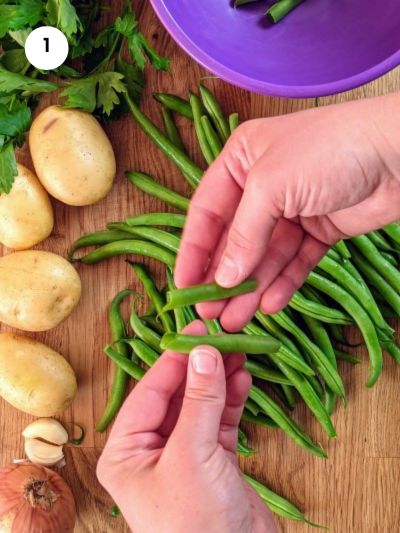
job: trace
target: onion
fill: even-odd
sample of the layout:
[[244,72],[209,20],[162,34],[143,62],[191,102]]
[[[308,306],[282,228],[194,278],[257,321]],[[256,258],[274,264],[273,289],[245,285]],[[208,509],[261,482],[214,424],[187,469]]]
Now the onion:
[[69,487],[60,475],[46,467],[30,464],[14,464],[0,469],[0,531],[6,533],[72,533],[74,528],[76,513],[74,498]]

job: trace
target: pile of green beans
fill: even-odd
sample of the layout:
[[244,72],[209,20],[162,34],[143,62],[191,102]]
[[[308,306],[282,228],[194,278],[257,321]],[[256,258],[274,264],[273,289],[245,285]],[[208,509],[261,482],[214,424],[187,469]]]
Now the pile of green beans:
[[[213,345],[223,352],[242,351],[247,354],[246,367],[255,380],[244,408],[238,452],[249,458],[254,452],[248,445],[244,430],[248,424],[257,424],[269,431],[279,428],[303,449],[319,457],[326,457],[326,452],[295,422],[290,413],[299,402],[304,402],[329,437],[336,437],[336,431],[331,416],[340,398],[345,404],[346,396],[341,374],[344,363],[357,364],[360,360],[348,352],[345,326],[358,326],[369,354],[369,374],[366,386],[372,387],[379,378],[384,365],[383,350],[400,365],[400,350],[386,316],[400,317],[400,274],[397,268],[400,255],[400,224],[395,223],[381,229],[334,245],[310,275],[303,286],[293,297],[285,309],[273,315],[266,315],[259,310],[242,331],[234,335],[225,333],[217,320],[204,320],[209,335],[197,337],[182,334],[182,329],[198,317],[195,307],[200,302],[224,299],[254,291],[257,285],[254,280],[248,280],[233,289],[224,289],[213,283],[181,289],[176,288],[173,281],[173,270],[190,199],[169,189],[153,178],[140,172],[126,172],[127,177],[132,184],[150,196],[162,201],[169,207],[165,211],[132,215],[123,221],[109,223],[105,229],[80,237],[69,250],[70,260],[90,265],[118,255],[134,256],[134,263],[130,262],[133,273],[141,284],[152,306],[141,315],[134,309],[139,300],[133,299],[128,325],[121,319],[120,303],[131,291],[123,291],[114,298],[109,311],[112,344],[105,348],[105,353],[115,364],[114,380],[105,412],[98,425],[98,431],[104,431],[117,412],[123,400],[128,376],[138,381],[158,358],[162,350],[169,348],[186,354],[199,343]],[[177,114],[192,122],[206,164],[212,163],[239,122],[237,113],[226,116],[212,92],[202,84],[198,94],[190,93],[188,99],[158,92],[154,97],[162,106],[165,133],[160,130],[135,105],[131,105],[132,115],[143,130],[169,158],[175,162],[191,186],[195,188],[203,172],[186,153],[184,144],[173,117]],[[307,522],[303,514],[286,501],[253,480],[251,484],[274,512],[286,517]],[[166,288],[160,291],[148,270],[136,262],[136,257],[149,257],[165,264]],[[86,247],[95,248],[79,256]]]

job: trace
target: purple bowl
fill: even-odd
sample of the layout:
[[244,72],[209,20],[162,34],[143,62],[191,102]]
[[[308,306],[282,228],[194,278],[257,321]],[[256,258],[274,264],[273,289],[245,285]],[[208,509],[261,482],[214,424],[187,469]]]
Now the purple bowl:
[[400,0],[386,0],[381,3],[374,0],[306,0],[287,17],[276,25],[270,24],[263,15],[269,2],[262,1],[237,8],[233,8],[228,0],[150,0],[163,25],[180,46],[197,61],[209,70],[231,83],[253,91],[270,95],[290,97],[313,97],[336,93],[356,87],[374,79],[400,64]]

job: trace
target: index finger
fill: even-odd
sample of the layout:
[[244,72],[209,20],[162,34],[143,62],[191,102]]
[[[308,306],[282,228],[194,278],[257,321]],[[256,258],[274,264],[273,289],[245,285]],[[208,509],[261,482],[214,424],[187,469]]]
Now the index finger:
[[191,201],[175,268],[175,282],[178,287],[183,287],[202,282],[210,260],[218,245],[219,240],[225,228],[231,222],[241,197],[242,191],[229,170],[226,159],[229,155],[226,148],[211,166],[204,176]]

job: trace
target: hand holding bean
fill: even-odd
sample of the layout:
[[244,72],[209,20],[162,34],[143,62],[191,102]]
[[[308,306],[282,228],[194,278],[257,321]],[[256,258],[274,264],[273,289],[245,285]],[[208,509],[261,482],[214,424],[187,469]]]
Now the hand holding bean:
[[[120,508],[132,530],[138,532],[181,533],[189,530],[193,533],[213,532],[224,533],[275,533],[276,529],[270,512],[254,490],[249,486],[240,473],[235,452],[238,438],[238,425],[251,382],[249,374],[244,368],[244,356],[235,353],[223,359],[216,349],[208,346],[198,346],[188,357],[169,351],[164,353],[136,386],[120,411],[98,465],[98,477]],[[204,335],[207,328],[199,321],[192,324],[184,331],[192,335]]]
[[237,296],[227,301],[200,303],[197,310],[206,318],[220,317],[223,327],[230,332],[241,329],[259,307],[265,312],[272,313],[281,310],[330,246],[340,239],[365,233],[400,218],[400,155],[397,111],[400,107],[400,94],[392,94],[383,97],[310,110],[286,116],[250,121],[237,128],[227,143],[221,155],[211,166],[201,182],[191,202],[175,271],[176,284],[181,287],[214,281],[225,287],[233,287],[250,276],[259,282],[254,293]]

